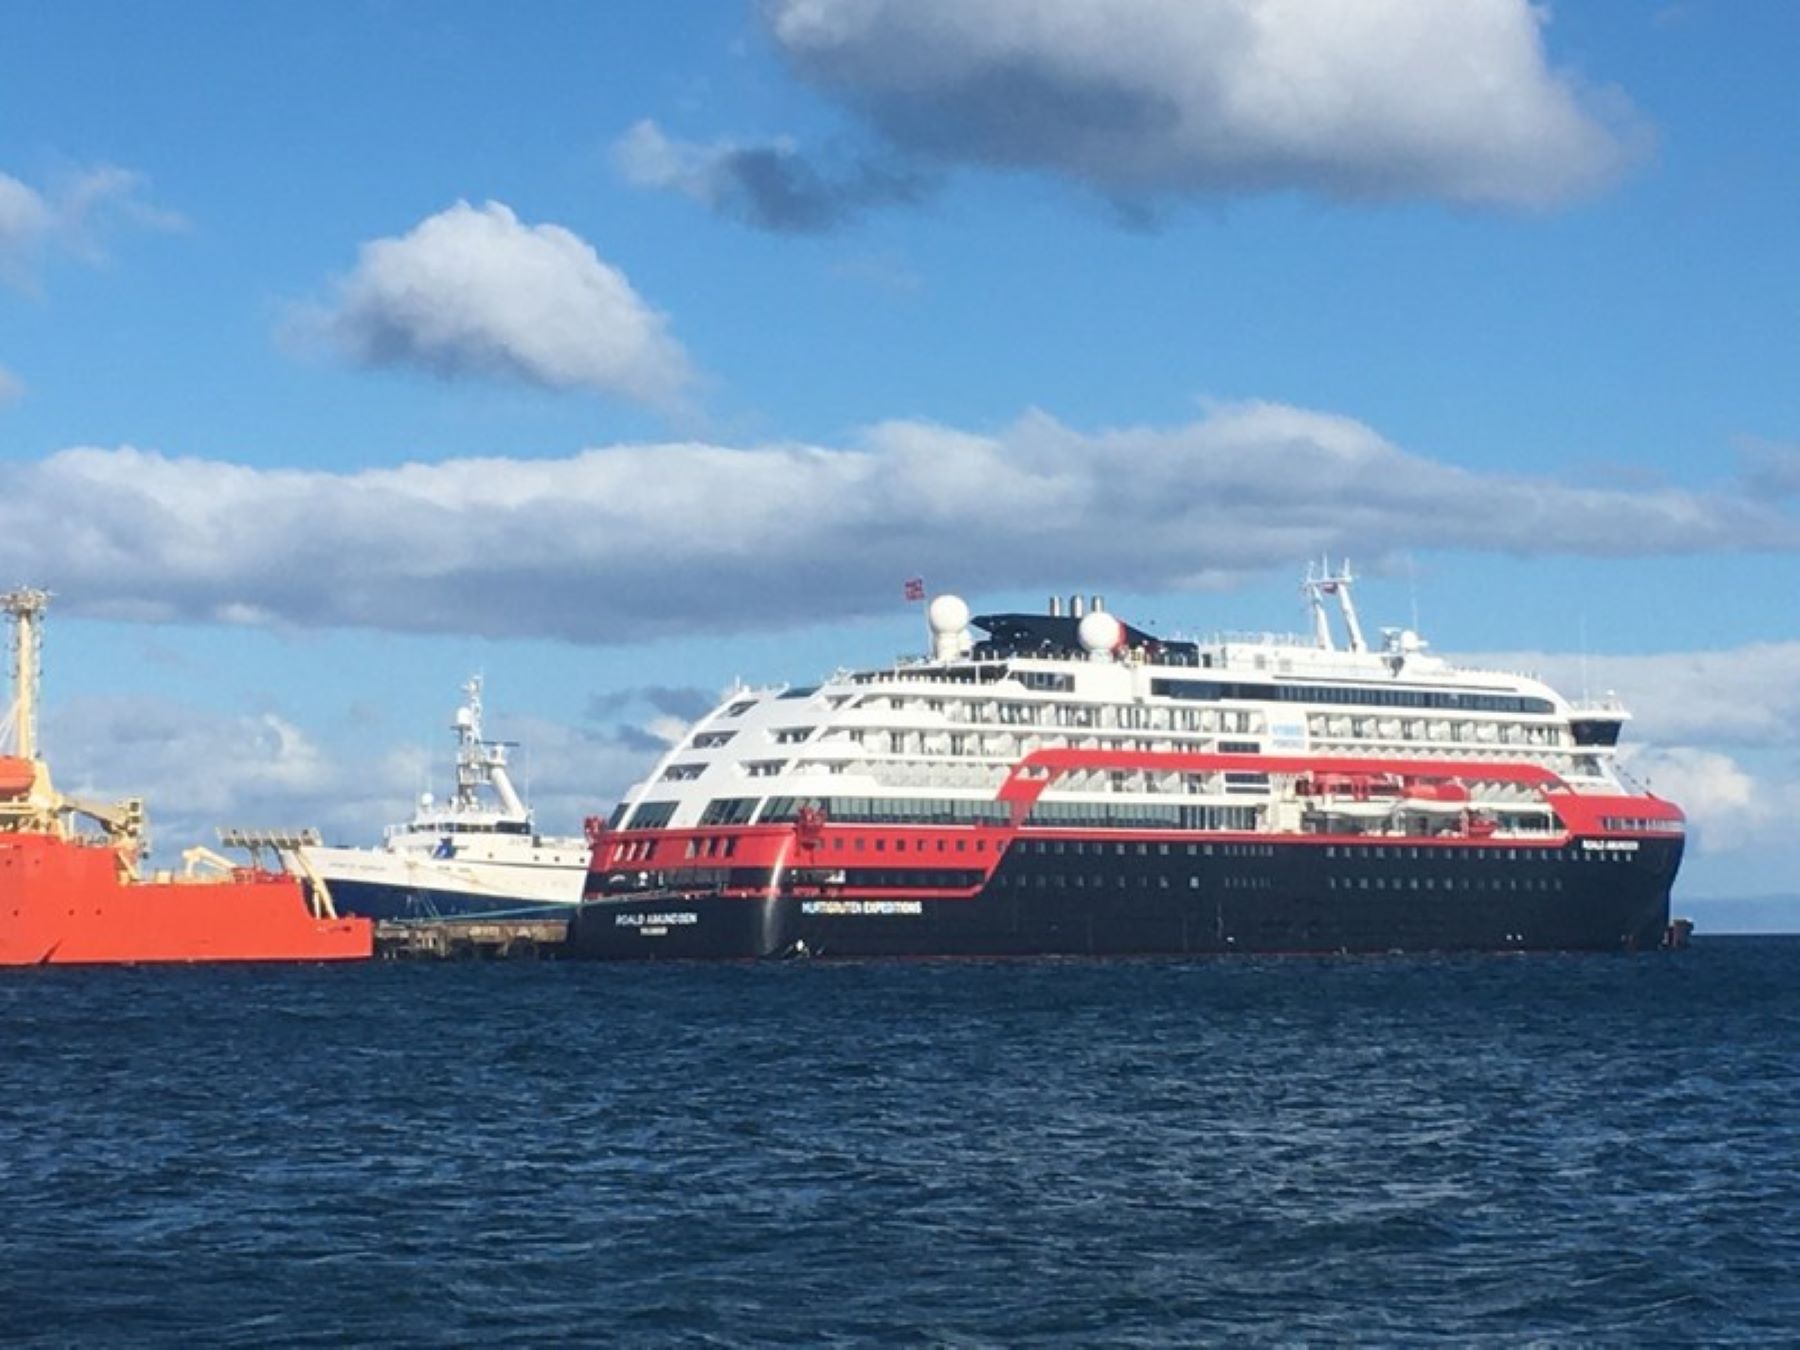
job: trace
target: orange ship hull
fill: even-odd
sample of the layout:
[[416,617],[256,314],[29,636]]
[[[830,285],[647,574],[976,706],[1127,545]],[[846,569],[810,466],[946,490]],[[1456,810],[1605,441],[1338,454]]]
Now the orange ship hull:
[[373,955],[373,929],[367,919],[315,917],[298,880],[290,876],[246,871],[221,880],[123,882],[113,847],[24,833],[0,838],[0,965],[362,960]]

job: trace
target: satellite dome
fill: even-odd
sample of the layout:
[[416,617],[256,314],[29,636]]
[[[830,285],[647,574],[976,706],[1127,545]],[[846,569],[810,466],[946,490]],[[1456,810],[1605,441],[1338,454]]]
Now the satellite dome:
[[473,714],[471,709],[465,706],[457,709],[454,718],[454,726],[463,729],[473,726]]
[[946,594],[936,597],[931,603],[927,612],[928,624],[933,634],[944,635],[959,633],[969,625],[971,614],[968,604],[958,596]]
[[428,791],[421,794],[419,800],[419,805],[421,809],[428,810],[434,805],[434,799],[432,794]]
[[1080,621],[1077,631],[1080,644],[1090,654],[1114,650],[1124,643],[1124,630],[1119,620],[1106,611],[1089,611]]

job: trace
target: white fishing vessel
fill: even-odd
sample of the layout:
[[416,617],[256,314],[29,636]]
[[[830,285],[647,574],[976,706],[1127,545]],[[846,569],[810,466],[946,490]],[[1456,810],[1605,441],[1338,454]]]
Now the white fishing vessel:
[[514,786],[506,767],[511,744],[485,739],[482,720],[482,679],[477,675],[462,687],[466,698],[451,722],[457,737],[454,790],[446,801],[423,793],[411,820],[387,827],[382,845],[374,848],[310,846],[301,849],[306,863],[326,882],[339,912],[385,919],[500,917],[555,910],[580,903],[591,849],[585,838],[539,835],[531,811]]

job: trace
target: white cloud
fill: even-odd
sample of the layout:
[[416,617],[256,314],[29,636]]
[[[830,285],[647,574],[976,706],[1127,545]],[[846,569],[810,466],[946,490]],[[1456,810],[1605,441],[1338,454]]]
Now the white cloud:
[[54,227],[56,215],[42,195],[16,178],[0,172],[0,258],[12,258],[35,247]]
[[1800,525],[1782,508],[1739,492],[1590,487],[1464,469],[1405,452],[1357,420],[1273,403],[1221,404],[1186,426],[1082,432],[1036,413],[991,436],[913,421],[879,425],[855,448],[780,444],[744,449],[694,442],[603,447],[558,460],[469,459],[345,473],[255,468],[126,449],[71,449],[14,469],[0,507],[0,573],[52,584],[80,612],[121,618],[358,627],[629,643],[660,635],[821,622],[888,606],[896,580],[919,572],[988,592],[1064,576],[1097,586],[1149,591],[1221,584],[1327,551],[1376,560],[1385,550],[1432,549],[1602,556],[1787,549],[1800,545]]
[[[329,747],[325,737],[276,714],[218,714],[156,697],[89,695],[48,706],[42,743],[58,787],[70,795],[104,803],[141,795],[150,815],[154,867],[179,868],[181,849],[197,844],[215,848],[217,827],[320,828],[329,841],[373,845],[385,824],[408,817],[419,792],[429,787],[442,794],[449,790],[449,751],[445,745],[379,744],[364,734],[353,747]],[[632,722],[597,728],[573,727],[530,716],[503,714],[490,718],[490,732],[518,743],[513,755],[516,781],[529,797],[541,830],[577,835],[586,816],[606,813],[625,789],[647,772],[662,747]]]
[[1679,804],[1688,816],[1699,847],[1710,852],[1731,852],[1766,842],[1772,824],[1789,819],[1785,812],[1796,798],[1795,785],[1761,783],[1731,756],[1720,751],[1696,747],[1644,745],[1623,747],[1620,760],[1631,774],[1658,795]]
[[1732,874],[1761,877],[1752,889],[1789,888],[1800,857],[1792,823],[1800,805],[1800,782],[1792,757],[1759,756],[1750,751],[1729,752],[1709,745],[1642,743],[1621,746],[1620,761],[1628,773],[1652,792],[1679,805],[1688,818],[1691,861],[1686,870],[1684,890],[1743,892],[1744,882],[1722,885],[1718,878]]
[[1548,10],[1523,0],[1110,0],[766,0],[765,13],[775,41],[801,75],[855,109],[893,145],[928,162],[1042,170],[1063,174],[1130,202],[1180,195],[1301,189],[1344,199],[1431,198],[1475,206],[1541,209],[1603,185],[1632,158],[1643,135],[1621,93],[1585,89],[1572,75],[1551,68],[1543,44]]
[[0,407],[19,401],[25,396],[26,386],[20,378],[4,367],[0,367]]
[[1720,746],[1747,749],[1800,745],[1800,641],[1749,644],[1729,650],[1622,655],[1555,653],[1509,653],[1479,658],[1483,664],[1536,670],[1573,697],[1584,688],[1596,695],[1615,692],[1634,714],[1633,729],[1663,744]]
[[318,332],[345,357],[362,365],[418,368],[445,377],[478,376],[512,378],[556,390],[591,389],[665,407],[675,406],[694,376],[682,346],[669,335],[666,318],[645,304],[623,273],[601,259],[590,244],[560,225],[526,225],[503,203],[458,203],[399,236],[364,243],[355,269],[339,283],[333,301],[324,311],[305,316],[298,325],[303,332]]
[[1527,652],[1491,653],[1465,658],[1467,664],[1487,668],[1533,670],[1572,699],[1583,693],[1616,695],[1632,713],[1620,751],[1620,764],[1658,794],[1678,803],[1688,815],[1699,855],[1746,854],[1756,850],[1794,851],[1792,821],[1800,806],[1800,784],[1793,753],[1800,744],[1800,642],[1754,643],[1733,649],[1624,655]]
[[[73,796],[105,802],[133,795],[149,799],[153,840],[166,839],[171,848],[194,843],[214,844],[212,828],[217,825],[291,826],[299,823],[285,813],[296,804],[322,802],[344,784],[316,742],[278,715],[218,717],[155,698],[88,696],[50,705],[43,732],[43,747],[59,789]],[[168,849],[158,848],[159,866],[173,866]]]
[[148,179],[141,173],[106,164],[61,174],[47,189],[40,190],[0,172],[0,282],[28,289],[35,287],[38,262],[52,246],[93,263],[105,260],[100,238],[103,227],[117,218],[142,227],[165,230],[182,228],[181,216],[154,206],[148,199]]

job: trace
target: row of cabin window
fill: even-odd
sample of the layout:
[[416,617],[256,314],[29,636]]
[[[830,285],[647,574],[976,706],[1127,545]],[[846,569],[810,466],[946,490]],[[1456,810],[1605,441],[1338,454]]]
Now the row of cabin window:
[[1633,852],[1591,850],[1575,846],[1555,848],[1521,848],[1489,845],[1452,847],[1424,845],[1326,845],[1326,858],[1355,859],[1420,859],[1466,861],[1580,862],[1585,861],[1626,861],[1636,856]]
[[[1095,728],[1260,734],[1263,729],[1262,713],[1244,709],[1206,709],[1140,704],[973,701],[884,693],[864,696],[857,707],[869,710],[909,711],[917,709],[944,714],[960,725]],[[722,733],[701,733],[706,738]],[[703,748],[697,736],[695,747]],[[850,729],[854,740],[858,729]]]
[[1685,823],[1679,820],[1656,818],[1638,818],[1606,817],[1602,820],[1602,828],[1612,831],[1628,832],[1632,831],[1655,833],[1685,834]]
[[1377,876],[1373,877],[1327,877],[1327,889],[1339,890],[1484,891],[1563,891],[1563,879],[1555,876],[1509,877],[1396,877]]
[[[1327,890],[1460,891],[1562,891],[1565,885],[1560,877],[1423,877],[1326,877]],[[1077,871],[1020,875],[1001,874],[996,880],[1001,887],[1048,889],[1154,888],[1165,890],[1172,888],[1170,876],[1134,877],[1127,874],[1084,874]],[[1225,890],[1273,890],[1273,879],[1265,875],[1229,874],[1210,883]],[[1201,890],[1204,880],[1197,875],[1187,876],[1186,888]]]
[[[1202,702],[1235,701],[1544,715],[1556,711],[1553,701],[1538,696],[1486,694],[1451,690],[1411,690],[1346,686],[1305,686],[1169,679],[1152,680],[1152,695],[1183,701]],[[1096,725],[1101,710],[1114,711],[1121,725],[1151,726],[1147,714],[1161,710],[1141,704],[1000,704],[999,720],[1005,722],[1053,720],[1063,725]],[[918,700],[916,695],[871,695],[858,706],[880,707],[884,698],[892,708],[902,708]],[[1252,713],[1220,708],[1218,715],[1249,731]],[[971,721],[988,721],[988,703],[966,704],[964,715]],[[926,698],[926,707],[944,712],[947,700]],[[1031,683],[1026,687],[1056,690],[1057,685]]]
[[1136,843],[1074,840],[1025,840],[1014,845],[1018,851],[1043,856],[1104,856],[1110,851],[1113,856],[1128,856],[1128,851],[1135,849],[1136,856],[1151,856],[1152,846],[1156,856],[1171,856],[1172,848],[1183,847],[1187,856],[1247,857],[1274,857],[1276,850],[1274,844],[1258,843],[1187,844],[1181,847],[1158,841],[1154,846],[1144,841]]
[[986,873],[969,870],[852,868],[828,875],[814,869],[810,872],[803,870],[791,874],[790,879],[795,886],[829,885],[854,891],[861,888],[913,888],[970,889],[982,883]]
[[[871,838],[873,852],[886,852],[891,838],[893,851],[898,853],[911,851],[916,853],[935,852],[942,853],[950,851],[947,841],[941,837],[934,840],[919,838],[909,840],[907,836],[882,837],[855,836],[850,841],[848,852],[869,852]],[[831,850],[835,852],[847,851],[845,837],[837,834],[830,839]],[[971,852],[968,838],[956,838],[954,842],[954,852]],[[987,853],[989,841],[984,837],[976,837],[972,852]]]
[[1129,802],[1072,802],[1039,800],[1025,818],[1028,826],[1075,828],[1197,829],[1223,831],[1255,829],[1259,818],[1256,808]]
[[990,684],[999,682],[1007,676],[1008,670],[1005,666],[978,665],[963,666],[920,668],[914,670],[900,669],[873,670],[855,673],[847,677],[850,684],[863,684],[908,681],[924,684]]
[[[1071,693],[1075,690],[1075,677],[1068,673],[1030,670],[1013,671],[1006,667],[983,666],[979,667],[942,667],[916,677],[920,683],[997,684],[1010,677],[1015,679],[1024,687],[1033,691]],[[897,671],[871,671],[852,676],[851,683],[864,684],[911,678]]]
[[[1041,873],[1017,875],[1001,874],[996,880],[1001,887],[1048,889],[1102,889],[1109,888],[1142,890],[1152,888],[1163,890],[1171,889],[1171,877],[1165,873],[1147,877],[1118,873],[1113,874],[1069,872]],[[1215,885],[1225,889],[1273,890],[1273,880],[1265,876],[1233,875],[1217,878]],[[1188,889],[1201,889],[1201,877],[1189,875],[1186,884]]]
[[[730,836],[700,836],[689,838],[685,844],[685,859],[707,858],[729,859],[736,855],[738,839]],[[614,852],[613,862],[620,863],[648,860],[655,854],[658,840],[628,840],[618,845]]]
[[[1536,714],[1553,713],[1554,703],[1541,697],[1434,690],[1411,690],[1342,686],[1305,686],[1218,681],[1153,679],[1152,694],[1177,700],[1215,702],[1225,700]],[[1053,719],[1058,725],[1096,726],[1101,708],[1113,710],[1121,726],[1151,726],[1150,710],[1141,705],[1002,704],[1001,721],[1039,723],[1043,710],[1054,709]],[[1221,719],[1232,718],[1223,729],[1252,730],[1251,714],[1220,709]],[[1059,689],[1061,680],[1070,678],[1032,671],[1028,688]],[[756,704],[755,698],[731,703],[722,715],[737,718]],[[803,740],[812,728],[787,728],[777,732],[778,741],[786,732],[791,740]],[[966,714],[971,721],[986,720],[984,708],[970,708]],[[702,733],[709,745],[725,743],[717,733]],[[891,696],[889,705],[898,708],[910,701],[902,696]],[[791,690],[782,697],[801,697],[814,690]],[[865,701],[871,706],[880,706],[878,696]],[[929,700],[942,709],[943,700]]]
[[822,811],[827,821],[840,824],[1003,825],[1010,823],[1012,810],[1007,803],[964,799],[898,798],[850,796],[843,797],[778,796],[770,798],[758,821],[765,824],[796,820],[801,809],[811,805]]
[[[1215,743],[1213,730],[1194,732],[1159,730],[1153,735],[1064,735],[1048,729],[1022,735],[958,730],[924,729],[887,730],[864,728],[843,728],[823,737],[820,741],[860,747],[878,754],[917,756],[1010,759],[1042,749],[1069,749],[1159,754],[1189,754],[1222,751],[1228,753],[1261,753],[1256,744],[1239,742]],[[1192,742],[1175,738],[1187,734],[1196,735]]]
[[[992,759],[1014,759],[1019,753],[1018,746],[987,746],[979,734],[955,732],[892,731],[884,733],[888,740],[887,753],[906,756],[921,755],[944,757],[982,757]],[[1198,748],[1175,745],[1160,746],[1148,741],[1097,738],[1091,748],[1138,751],[1146,753],[1180,753]],[[789,769],[792,760],[745,760],[740,766],[747,777],[774,778]],[[672,763],[661,775],[663,781],[678,782],[696,780],[707,767],[705,763]],[[1235,754],[1261,754],[1260,742],[1223,740],[1216,745],[1217,752]],[[1227,782],[1236,787],[1266,786],[1267,776],[1241,771],[1227,772]],[[854,744],[866,744],[866,731],[858,729],[845,732],[842,738]],[[1512,743],[1522,739],[1523,731],[1510,725],[1503,732],[1521,731],[1519,737],[1498,733],[1501,741]],[[1042,748],[1061,748],[1065,743],[1052,740]],[[828,766],[833,772],[842,771],[843,765],[834,763]],[[1447,743],[1463,741],[1464,737],[1453,735]],[[1360,728],[1354,735],[1365,735]]]
[[[1553,849],[1492,846],[1456,847],[1424,845],[1326,845],[1326,858],[1399,860],[1568,862],[1573,861],[1629,861],[1634,853],[1569,847]],[[1041,855],[1106,855],[1109,851],[1115,856],[1171,856],[1178,848],[1190,857],[1275,857],[1278,847],[1271,843],[1238,842],[1173,845],[1169,843],[1043,840],[1023,840],[1013,846],[1020,852]]]
[[1539,723],[1482,721],[1440,721],[1438,731],[1422,719],[1382,719],[1371,716],[1334,717],[1315,713],[1308,720],[1309,733],[1317,741],[1365,740],[1380,742],[1417,742],[1434,745],[1452,744],[1503,745],[1555,749],[1566,745],[1561,728]]
[[[686,840],[684,856],[688,859],[705,858],[729,859],[736,855],[738,839],[730,836],[698,836]],[[653,856],[658,840],[630,840],[622,843],[615,849],[613,861],[620,863],[646,860]]]
[[1156,679],[1151,682],[1153,695],[1197,701],[1237,700],[1263,702],[1314,703],[1334,705],[1392,707],[1514,713],[1551,713],[1555,706],[1550,700],[1534,696],[1485,694],[1448,690],[1412,690],[1383,688],[1246,683],[1242,682]]

